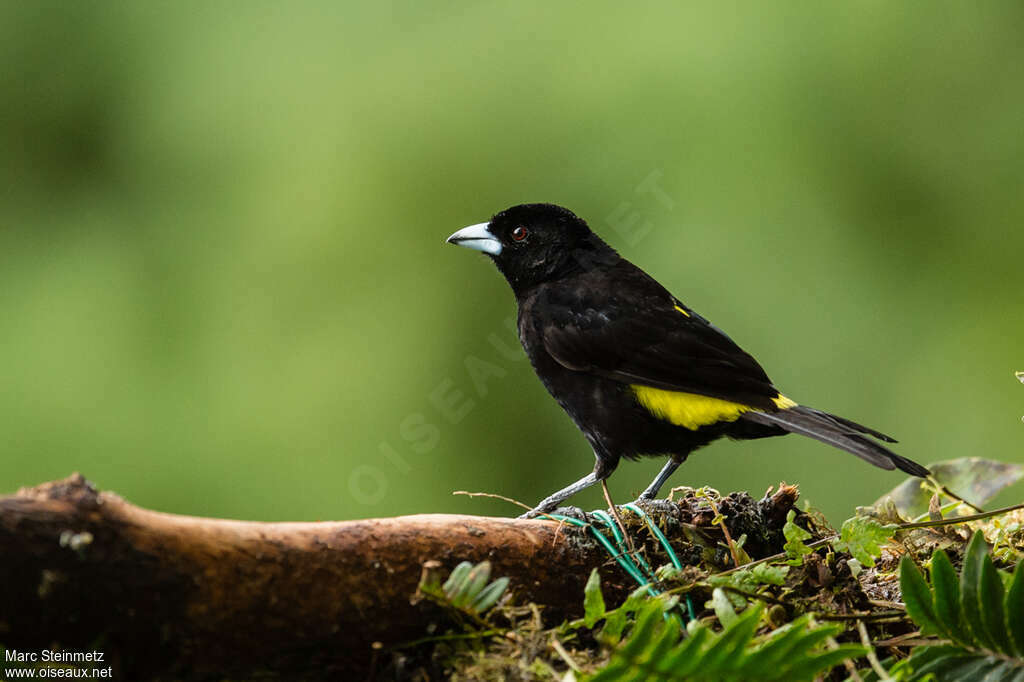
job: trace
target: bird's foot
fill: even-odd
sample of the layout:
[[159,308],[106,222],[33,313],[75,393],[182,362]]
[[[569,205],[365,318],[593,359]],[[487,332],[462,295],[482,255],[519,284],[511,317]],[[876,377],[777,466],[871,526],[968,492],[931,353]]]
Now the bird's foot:
[[573,506],[568,506],[550,510],[545,510],[539,507],[533,509],[519,516],[518,519],[531,519],[541,517],[550,514],[556,514],[572,518],[586,522],[590,522],[588,516],[581,508]]
[[632,503],[647,512],[652,512],[662,514],[674,512],[677,508],[676,504],[667,499],[658,499],[653,497],[649,497],[642,494]]

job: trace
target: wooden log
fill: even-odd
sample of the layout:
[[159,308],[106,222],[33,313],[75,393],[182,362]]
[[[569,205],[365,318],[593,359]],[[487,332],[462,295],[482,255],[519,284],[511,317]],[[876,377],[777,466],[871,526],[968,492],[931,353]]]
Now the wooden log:
[[[144,679],[167,674],[188,679],[225,674],[245,679],[267,672],[285,679],[325,679],[368,670],[376,649],[421,636],[444,615],[429,604],[410,605],[425,560],[438,560],[448,571],[461,561],[491,560],[497,574],[511,577],[519,598],[548,605],[554,617],[579,611],[583,586],[592,567],[607,564],[608,556],[593,544],[573,542],[556,522],[436,514],[342,522],[264,523],[179,516],[142,509],[109,492],[99,492],[78,474],[0,499],[0,641],[10,648],[37,650],[54,646],[75,650],[97,647],[106,651],[121,679]],[[616,570],[608,570],[608,585],[627,587]]]
[[[605,595],[618,600],[634,587],[603,550],[577,529],[554,522],[436,514],[341,522],[265,523],[180,516],[138,508],[110,492],[100,492],[79,474],[0,498],[0,643],[11,649],[39,651],[50,648],[104,651],[117,679],[364,679],[391,647],[445,627],[445,613],[427,601],[411,604],[425,561],[435,560],[447,571],[461,561],[491,560],[495,576],[509,576],[517,601],[542,603],[549,621],[580,614],[584,584],[592,568],[601,568]],[[777,531],[797,495],[793,488],[782,499],[761,501]]]

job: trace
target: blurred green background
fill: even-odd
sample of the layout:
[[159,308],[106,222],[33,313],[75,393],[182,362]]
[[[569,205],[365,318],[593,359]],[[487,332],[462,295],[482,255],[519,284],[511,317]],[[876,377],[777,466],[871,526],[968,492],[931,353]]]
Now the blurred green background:
[[[1024,390],[1011,373],[1024,367],[1024,79],[1024,4],[1011,2],[729,4],[689,3],[684,7],[530,3],[5,3],[0,6],[0,476],[5,492],[78,471],[137,503],[166,511],[269,520],[354,518],[424,512],[514,513],[502,502],[451,496],[456,489],[499,492],[531,503],[591,470],[592,456],[580,434],[538,383],[504,321],[515,312],[509,288],[485,258],[442,243],[449,233],[517,202],[550,201],[569,206],[630,258],[753,352],[788,395],[899,436],[900,452],[925,463],[969,454],[1024,462]],[[837,520],[903,480],[810,440],[791,437],[748,443],[719,442],[695,454],[671,482],[759,492],[781,480],[800,483],[805,497]],[[610,484],[622,502],[647,484],[661,462],[623,463]],[[591,490],[573,502],[598,507],[599,493]]]

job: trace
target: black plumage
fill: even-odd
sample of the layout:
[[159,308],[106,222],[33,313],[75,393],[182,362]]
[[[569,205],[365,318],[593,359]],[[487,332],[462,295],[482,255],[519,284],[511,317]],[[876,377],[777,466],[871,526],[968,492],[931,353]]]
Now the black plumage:
[[895,442],[883,434],[848,420],[792,402],[777,390],[759,363],[716,327],[680,302],[655,280],[621,256],[589,229],[585,222],[566,209],[548,204],[525,204],[502,211],[486,224],[471,226],[452,235],[448,241],[487,252],[512,287],[518,306],[518,335],[534,369],[549,392],[579,427],[595,452],[596,462],[593,473],[542,501],[530,514],[551,510],[569,496],[609,476],[622,457],[633,458],[643,455],[667,455],[670,461],[641,497],[653,498],[664,481],[692,451],[722,436],[743,440],[795,432],[819,440],[887,469],[897,468],[917,476],[929,475],[926,468],[896,454],[874,439]]

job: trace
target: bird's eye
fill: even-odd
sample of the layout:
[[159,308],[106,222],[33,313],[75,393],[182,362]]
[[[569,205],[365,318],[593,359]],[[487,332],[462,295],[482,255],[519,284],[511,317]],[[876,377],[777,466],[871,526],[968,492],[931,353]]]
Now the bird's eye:
[[528,231],[525,227],[519,226],[514,229],[511,234],[513,240],[519,242],[524,240],[528,236]]

